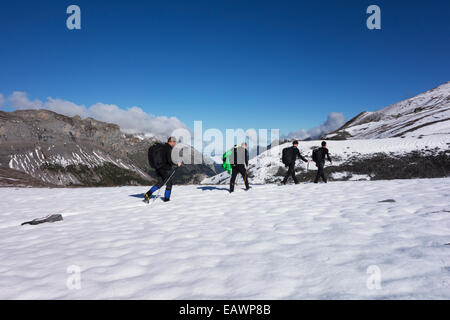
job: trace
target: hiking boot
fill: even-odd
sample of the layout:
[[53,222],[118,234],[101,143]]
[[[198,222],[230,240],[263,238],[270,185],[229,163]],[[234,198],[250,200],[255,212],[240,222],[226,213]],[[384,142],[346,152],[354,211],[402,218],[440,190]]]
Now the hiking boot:
[[169,202],[170,200],[170,198],[163,198],[164,203],[165,202]]
[[150,194],[146,193],[144,196],[144,202],[146,202],[148,204],[150,200],[151,196],[151,192]]

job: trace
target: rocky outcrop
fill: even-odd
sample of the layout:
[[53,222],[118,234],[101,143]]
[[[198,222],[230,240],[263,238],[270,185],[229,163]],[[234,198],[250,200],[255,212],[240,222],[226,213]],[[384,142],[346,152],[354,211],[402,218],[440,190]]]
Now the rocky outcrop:
[[[118,125],[101,122],[91,118],[83,119],[77,116],[69,117],[46,110],[23,110],[12,112],[0,112],[0,166],[6,176],[16,172],[26,175],[30,178],[21,177],[22,185],[29,181],[29,185],[58,186],[103,186],[126,185],[147,185],[155,182],[155,175],[148,165],[147,156],[147,151],[150,145],[158,141],[154,138],[141,137],[122,133]],[[176,175],[176,183],[188,183],[198,179],[197,174],[203,177],[215,174],[214,167],[206,165],[198,165],[191,167],[185,167]],[[7,176],[3,178],[16,179]]]

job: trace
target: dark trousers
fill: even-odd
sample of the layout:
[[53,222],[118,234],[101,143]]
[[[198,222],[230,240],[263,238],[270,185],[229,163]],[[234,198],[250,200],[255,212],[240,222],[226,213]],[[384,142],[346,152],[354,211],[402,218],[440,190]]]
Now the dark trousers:
[[247,190],[248,188],[249,190],[249,185],[248,180],[247,173],[246,169],[244,165],[237,165],[232,167],[232,172],[230,182],[230,192],[233,192],[234,190],[234,186],[236,178],[239,172],[242,176]]
[[286,173],[285,177],[283,181],[283,183],[284,185],[287,181],[289,177],[292,177],[295,183],[298,184],[299,182],[297,178],[296,179],[295,168],[295,162],[289,165],[287,175]]
[[147,193],[149,197],[166,183],[166,188],[164,196],[165,199],[168,200],[170,199],[172,187],[172,183],[173,177],[168,181],[167,180],[172,174],[173,171],[170,169],[158,169],[154,172],[156,172],[158,179],[158,180],[157,184],[152,187]]
[[[159,188],[157,189],[161,188],[166,181],[170,176],[172,174],[172,170],[162,169],[155,170],[158,177],[158,183],[155,185]],[[166,190],[172,190],[172,186],[173,176],[166,184]]]
[[320,176],[326,184],[327,180],[327,179],[325,175],[324,168],[325,163],[323,162],[317,162],[316,165],[318,169],[314,183],[318,183]]

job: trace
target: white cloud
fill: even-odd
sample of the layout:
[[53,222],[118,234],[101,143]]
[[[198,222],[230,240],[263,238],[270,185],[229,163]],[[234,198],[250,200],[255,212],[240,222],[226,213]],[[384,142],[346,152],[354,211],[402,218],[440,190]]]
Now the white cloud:
[[309,129],[308,132],[310,134],[311,138],[319,138],[324,135],[337,129],[343,125],[346,121],[345,116],[341,113],[333,112],[328,115],[327,121],[322,124],[316,127]]
[[100,121],[118,124],[124,132],[131,133],[142,133],[151,135],[165,140],[175,129],[188,127],[176,117],[156,116],[145,112],[139,107],[133,107],[126,109],[122,109],[116,105],[109,104],[97,103],[87,108],[83,105],[78,105],[70,101],[48,97],[44,103],[38,99],[31,101],[26,93],[17,91],[10,95],[9,100],[11,107],[21,110],[28,109],[47,109],[63,115],[70,116],[78,115],[83,118],[90,117]]
[[78,115],[82,117],[87,117],[87,111],[85,106],[81,106],[69,101],[60,99],[55,99],[48,97],[45,103],[38,99],[31,101],[28,97],[27,93],[23,92],[16,91],[9,97],[9,101],[12,107],[16,109],[22,110],[29,109],[45,109],[49,110],[65,115],[69,116],[73,116]]
[[307,130],[302,128],[294,132],[290,132],[285,138],[291,139],[295,139],[302,140],[307,138],[310,136],[307,131]]
[[79,116],[84,118],[88,115],[88,111],[84,105],[78,105],[72,102],[65,100],[59,99],[55,99],[48,97],[47,100],[44,105],[44,108],[64,115],[71,116],[79,115]]
[[327,120],[322,124],[318,126],[308,129],[309,130],[304,129],[300,129],[294,132],[290,132],[285,138],[292,139],[297,139],[301,140],[309,138],[314,139],[318,139],[324,135],[337,129],[341,127],[346,121],[345,117],[342,113],[332,112],[328,115]]
[[4,98],[3,94],[0,93],[0,109],[4,104]]
[[150,133],[158,137],[167,138],[175,129],[182,128],[187,128],[185,124],[175,117],[157,116],[146,113],[139,107],[132,107],[126,110],[122,109],[115,105],[109,105],[101,103],[97,103],[89,108],[88,112],[90,116],[98,120],[108,122],[115,123],[119,125],[123,131],[130,133]]
[[15,91],[10,95],[9,100],[10,103],[13,108],[21,110],[28,109],[40,109],[44,106],[43,102],[37,99],[33,101],[29,101],[27,93],[23,92]]

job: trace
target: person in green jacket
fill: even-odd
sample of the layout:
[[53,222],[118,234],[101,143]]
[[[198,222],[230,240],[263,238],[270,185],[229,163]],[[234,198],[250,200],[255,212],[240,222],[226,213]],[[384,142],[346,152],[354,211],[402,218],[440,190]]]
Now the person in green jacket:
[[231,174],[231,168],[230,157],[233,151],[233,149],[231,149],[224,153],[222,157],[223,163],[222,167],[230,174]]

